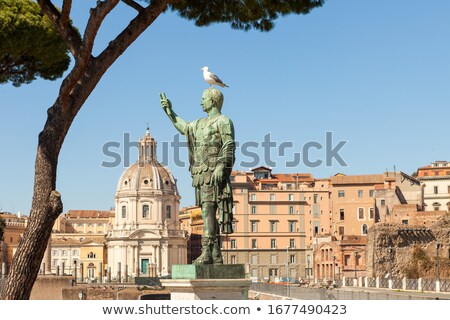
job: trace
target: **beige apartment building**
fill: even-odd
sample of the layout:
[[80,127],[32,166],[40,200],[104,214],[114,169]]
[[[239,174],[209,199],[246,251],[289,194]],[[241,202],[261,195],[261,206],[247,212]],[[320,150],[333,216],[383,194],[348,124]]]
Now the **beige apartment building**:
[[348,176],[340,174],[331,177],[331,192],[332,214],[332,235],[340,239],[345,235],[367,235],[368,228],[375,223],[375,189],[384,187],[384,174],[364,175],[358,175]]
[[[232,264],[247,264],[249,276],[261,280],[269,280],[273,281],[282,278],[297,279],[306,275],[308,245],[312,243],[313,225],[305,220],[310,217],[315,210],[328,212],[324,205],[324,209],[320,209],[320,203],[324,203],[328,198],[327,186],[326,182],[317,190],[316,203],[317,210],[310,207],[308,202],[314,203],[314,194],[305,192],[307,190],[311,191],[315,181],[311,174],[273,174],[271,169],[266,167],[260,167],[247,172],[232,172],[232,178],[234,205],[234,233],[225,238],[222,245],[225,262]],[[321,231],[320,219],[317,214],[317,228]],[[327,229],[326,225],[322,228]]]

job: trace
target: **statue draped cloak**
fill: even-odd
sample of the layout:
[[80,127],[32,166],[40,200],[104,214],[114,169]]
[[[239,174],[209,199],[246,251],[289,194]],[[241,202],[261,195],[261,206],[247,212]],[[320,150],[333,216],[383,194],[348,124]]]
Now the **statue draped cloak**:
[[[220,230],[222,234],[228,234],[233,233],[232,225],[233,217],[233,198],[230,177],[235,158],[235,152],[234,129],[232,121],[227,117],[222,115],[212,118],[202,118],[188,123],[185,130],[185,134],[187,141],[190,167],[189,168],[192,178],[192,185],[195,189],[196,205],[201,206],[205,202],[213,202],[217,204],[218,208],[218,219]],[[215,168],[220,164],[224,164],[224,171],[222,183],[217,184],[213,182],[213,175]]]

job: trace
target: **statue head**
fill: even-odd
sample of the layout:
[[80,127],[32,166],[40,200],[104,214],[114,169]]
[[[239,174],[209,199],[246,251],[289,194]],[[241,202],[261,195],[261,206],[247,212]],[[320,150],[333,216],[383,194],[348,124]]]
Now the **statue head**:
[[216,107],[220,112],[222,107],[224,98],[223,95],[220,90],[212,88],[208,88],[203,92],[201,104],[202,105],[204,110],[207,111],[212,107]]

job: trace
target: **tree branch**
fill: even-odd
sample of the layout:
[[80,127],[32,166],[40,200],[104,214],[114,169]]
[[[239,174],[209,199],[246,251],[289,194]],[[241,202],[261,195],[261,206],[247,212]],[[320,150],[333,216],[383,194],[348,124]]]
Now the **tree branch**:
[[122,0],[122,2],[123,2],[129,6],[133,8],[139,12],[141,12],[145,9],[141,5],[136,2],[132,0]]
[[[47,0],[38,0],[38,3],[43,11],[50,19],[53,23],[58,32],[64,40],[68,48],[74,57],[76,56],[81,49],[82,40],[80,36],[76,30],[68,23],[62,24],[61,16],[60,12],[56,8],[51,1]],[[66,6],[67,9],[67,3]]]
[[102,53],[94,60],[97,67],[106,71],[112,64],[137,38],[143,32],[153,23],[160,14],[166,10],[168,4],[175,2],[176,0],[153,0],[144,10],[140,12],[118,36],[114,40],[109,43],[108,47],[104,49]]
[[69,20],[72,3],[72,0],[64,0],[63,4],[62,11],[60,19],[60,22],[62,26],[67,26]]
[[97,7],[90,10],[90,17],[87,23],[83,38],[83,46],[80,58],[82,60],[84,60],[91,55],[94,42],[98,31],[104,19],[109,12],[118,4],[119,0],[107,0],[103,1],[97,1]]

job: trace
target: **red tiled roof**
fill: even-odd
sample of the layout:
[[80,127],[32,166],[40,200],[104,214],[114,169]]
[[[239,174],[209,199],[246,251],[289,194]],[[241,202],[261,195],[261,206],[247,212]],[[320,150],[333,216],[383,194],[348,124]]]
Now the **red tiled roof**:
[[99,210],[70,210],[65,214],[66,218],[109,218],[111,215],[111,211]]
[[331,184],[336,185],[343,185],[348,184],[346,185],[357,184],[375,184],[384,183],[385,176],[382,174],[373,174],[371,175],[363,175],[341,176],[335,176],[331,177]]

